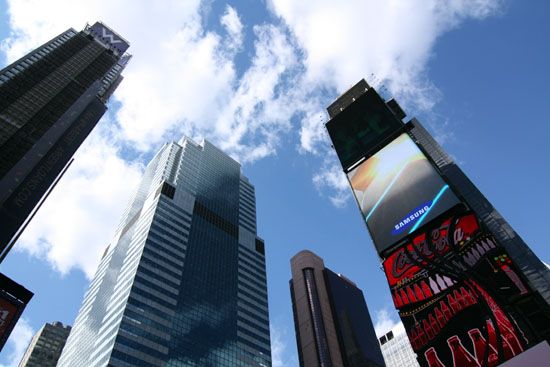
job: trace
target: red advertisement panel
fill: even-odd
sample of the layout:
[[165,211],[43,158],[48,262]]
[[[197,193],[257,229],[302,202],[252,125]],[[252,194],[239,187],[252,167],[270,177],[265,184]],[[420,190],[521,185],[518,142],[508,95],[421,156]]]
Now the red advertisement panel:
[[421,366],[439,367],[478,366],[494,366],[515,356],[531,346],[528,329],[509,306],[510,300],[530,296],[531,290],[503,247],[499,245],[491,234],[481,228],[474,214],[468,214],[439,221],[430,230],[420,234],[390,254],[383,264],[394,302]]

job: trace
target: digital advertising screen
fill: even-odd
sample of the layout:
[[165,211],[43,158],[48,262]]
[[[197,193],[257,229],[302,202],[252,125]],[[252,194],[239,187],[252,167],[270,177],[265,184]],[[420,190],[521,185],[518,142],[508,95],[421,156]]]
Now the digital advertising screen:
[[449,187],[435,170],[426,157],[407,134],[403,133],[393,141],[349,172],[348,178],[361,211],[376,248],[379,254],[407,236],[423,225],[460,203]]
[[[533,292],[520,271],[504,249],[490,233],[481,228],[475,214],[467,213],[442,219],[429,225],[427,229],[418,233],[409,241],[393,251],[384,261],[383,265],[395,306],[398,311],[420,366],[436,367],[477,366],[495,366],[523,352],[538,342],[526,319],[512,306],[513,302],[524,302],[533,297]],[[540,324],[549,320],[537,319]]]
[[342,111],[327,122],[326,127],[338,157],[344,169],[345,170],[370,152],[403,127],[403,122],[396,118],[384,101],[373,88],[370,88]]

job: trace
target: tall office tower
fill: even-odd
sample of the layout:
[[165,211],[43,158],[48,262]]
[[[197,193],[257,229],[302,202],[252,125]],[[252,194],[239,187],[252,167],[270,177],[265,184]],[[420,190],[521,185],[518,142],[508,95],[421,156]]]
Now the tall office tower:
[[256,235],[255,189],[241,172],[240,165],[207,141],[199,145],[185,138],[177,143],[165,144],[148,165],[141,182],[126,211],[111,243],[106,249],[82,305],[58,366],[271,366],[264,242]]
[[470,180],[460,168],[427,131],[417,119],[413,118],[410,122],[411,126],[410,133],[417,143],[436,165],[449,183],[477,215],[480,220],[488,227],[495,237],[505,248],[531,284],[545,299],[546,303],[550,305],[550,271],[546,266],[533,252],[523,240]]
[[404,123],[405,113],[395,100],[384,101],[363,79],[328,107],[330,118],[326,126],[384,269],[395,306],[398,310],[411,344],[421,366],[494,365],[511,359],[531,349],[538,343],[550,338],[550,272],[415,118]]
[[56,322],[52,324],[47,323],[34,335],[28,347],[19,364],[19,367],[55,367],[57,363],[72,327],[63,325],[61,322]]
[[379,345],[362,291],[350,280],[325,268],[323,260],[315,254],[309,251],[301,251],[291,259],[292,278],[290,282],[290,288],[292,300],[300,367],[374,367],[385,366]]
[[106,111],[106,102],[122,80],[121,73],[130,58],[125,52],[130,45],[105,25],[99,22],[78,32],[71,28],[6,67],[0,71],[0,224],[0,261],[4,258],[16,239],[70,163],[72,156]]
[[418,367],[419,365],[416,359],[416,355],[413,350],[408,339],[407,335],[403,329],[402,325],[398,325],[379,338],[382,353],[387,367],[400,367],[404,366],[411,367]]

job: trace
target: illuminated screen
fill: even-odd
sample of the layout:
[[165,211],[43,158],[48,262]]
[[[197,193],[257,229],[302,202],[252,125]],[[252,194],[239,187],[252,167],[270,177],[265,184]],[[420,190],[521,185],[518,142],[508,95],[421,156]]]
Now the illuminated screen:
[[327,122],[326,127],[340,161],[345,170],[352,165],[362,157],[369,153],[391,135],[400,129],[403,125],[402,121],[395,117],[384,101],[372,87],[342,111]]
[[[522,306],[534,301],[533,292],[523,275],[506,251],[490,233],[480,226],[479,222],[473,213],[464,213],[430,223],[429,227],[415,233],[413,237],[388,255],[383,264],[393,300],[418,361],[421,367],[494,366],[519,354],[538,342],[533,333],[531,316],[523,317]],[[541,325],[549,325],[548,318],[537,319],[537,326],[542,329]]]
[[459,201],[423,154],[408,135],[404,133],[374,155],[348,173],[348,178],[377,250],[380,253],[434,218],[456,205]]

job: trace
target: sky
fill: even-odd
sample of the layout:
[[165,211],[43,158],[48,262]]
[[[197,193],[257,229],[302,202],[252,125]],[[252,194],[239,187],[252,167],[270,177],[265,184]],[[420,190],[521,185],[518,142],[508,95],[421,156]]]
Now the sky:
[[104,246],[110,241],[123,210],[148,161],[165,141],[177,140],[184,134],[198,141],[206,138],[243,163],[243,172],[256,187],[258,234],[265,239],[273,361],[275,366],[297,366],[297,357],[289,290],[290,258],[302,249],[310,249],[325,259],[325,266],[353,280],[363,291],[378,333],[388,331],[398,320],[377,256],[324,129],[327,105],[363,77],[387,98],[395,97],[410,117],[417,116],[541,259],[550,263],[550,249],[545,244],[550,181],[550,133],[548,117],[550,49],[548,45],[550,5],[546,0],[502,0],[318,1],[266,0],[207,1],[65,0],[0,0],[0,67],[5,66],[71,26],[77,30],[100,19],[131,42],[132,59],[124,73],[125,78],[109,103],[109,110],[74,157],[75,161],[0,267],[3,272],[36,293],[0,355],[0,366],[16,366],[32,335],[46,322],[73,323]]

